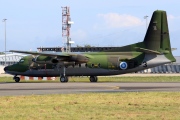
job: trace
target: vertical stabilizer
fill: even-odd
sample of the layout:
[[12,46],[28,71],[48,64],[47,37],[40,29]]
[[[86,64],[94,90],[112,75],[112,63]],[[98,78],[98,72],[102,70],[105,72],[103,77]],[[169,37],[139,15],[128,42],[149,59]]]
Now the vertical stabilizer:
[[173,62],[174,60],[175,62],[175,59],[172,54],[171,49],[169,33],[168,27],[167,16],[165,11],[158,10],[154,12],[151,19],[146,35],[144,41],[144,43],[146,47],[146,49],[148,49],[160,52],[161,53],[165,54],[165,56]]

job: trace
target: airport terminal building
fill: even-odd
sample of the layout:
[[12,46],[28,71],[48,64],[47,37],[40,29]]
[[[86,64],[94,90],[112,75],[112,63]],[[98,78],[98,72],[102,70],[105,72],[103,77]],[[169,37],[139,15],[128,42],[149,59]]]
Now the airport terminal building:
[[[7,53],[6,56],[6,65],[11,65],[17,63],[21,58],[25,56],[24,54],[14,53]],[[1,66],[5,66],[5,56],[6,55],[2,54],[0,56],[0,64]]]

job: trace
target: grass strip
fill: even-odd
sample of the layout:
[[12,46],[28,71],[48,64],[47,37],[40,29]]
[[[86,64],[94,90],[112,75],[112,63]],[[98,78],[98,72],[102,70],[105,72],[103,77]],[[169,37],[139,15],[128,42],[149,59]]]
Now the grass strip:
[[176,120],[180,119],[180,113],[179,115],[180,107],[180,92],[142,92],[138,93],[134,92],[135,93],[97,93],[75,94],[48,95],[40,95],[5,97],[0,97],[0,119],[6,120],[15,119],[22,120],[26,119],[35,120],[43,120],[50,119],[57,120],[61,119],[68,120],[115,120],[120,119],[127,120],[131,119],[136,120],[144,120],[150,119],[157,120],[162,119],[166,120],[171,119]]

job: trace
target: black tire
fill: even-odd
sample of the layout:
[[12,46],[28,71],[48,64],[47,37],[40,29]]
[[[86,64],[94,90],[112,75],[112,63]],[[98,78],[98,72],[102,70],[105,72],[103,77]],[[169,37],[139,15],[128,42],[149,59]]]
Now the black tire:
[[98,80],[98,77],[96,75],[95,77],[95,82],[99,81]]
[[19,83],[20,82],[20,78],[18,77],[16,77],[14,78],[15,82]]
[[68,77],[65,77],[65,82],[68,82]]
[[90,76],[90,82],[97,82],[98,80],[97,76]]
[[65,77],[63,76],[60,77],[60,82],[63,83],[65,82]]
[[68,82],[68,77],[64,76],[61,76],[60,78],[60,82],[63,83]]

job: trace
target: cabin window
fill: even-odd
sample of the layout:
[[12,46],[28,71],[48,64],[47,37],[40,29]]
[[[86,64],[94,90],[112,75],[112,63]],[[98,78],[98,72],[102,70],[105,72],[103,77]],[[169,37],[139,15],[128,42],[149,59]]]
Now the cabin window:
[[24,59],[22,59],[18,62],[21,63],[25,62],[24,61]]

